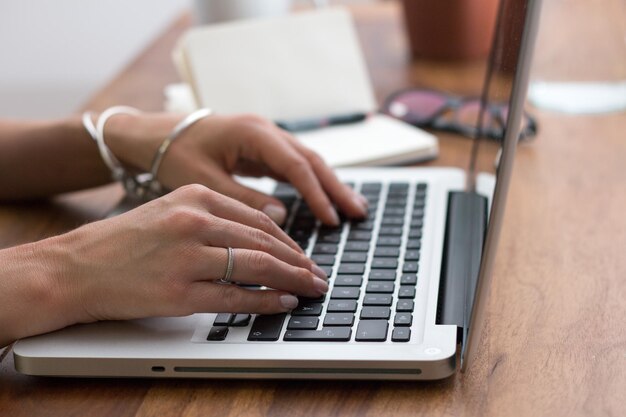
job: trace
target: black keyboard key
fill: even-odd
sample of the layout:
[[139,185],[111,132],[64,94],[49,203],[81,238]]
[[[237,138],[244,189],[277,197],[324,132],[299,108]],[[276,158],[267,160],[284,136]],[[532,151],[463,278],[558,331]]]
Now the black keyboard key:
[[414,209],[418,209],[423,210],[425,206],[425,201],[420,199],[416,199],[416,200],[413,205]]
[[366,293],[370,294],[372,293],[393,294],[395,286],[393,282],[377,281],[368,282],[366,289]]
[[336,254],[338,250],[338,246],[337,244],[325,243],[319,243],[314,246],[313,251],[314,254],[325,254],[334,255]]
[[343,263],[339,265],[338,274],[349,274],[360,275],[364,274],[365,270],[365,265],[361,264],[349,263]]
[[363,306],[391,306],[393,299],[391,295],[385,294],[366,294],[363,300]]
[[362,277],[358,275],[338,275],[335,280],[334,287],[360,287],[362,284]]
[[317,341],[334,342],[349,341],[351,336],[352,331],[350,327],[332,327],[328,328],[324,328],[320,330],[287,330],[283,340],[288,341]]
[[350,241],[348,242],[347,242],[344,248],[346,251],[365,252],[369,251],[370,246],[369,242],[357,241]]
[[395,270],[381,269],[379,270],[375,269],[370,270],[369,279],[371,281],[395,281],[396,277],[396,272]]
[[348,236],[348,240],[353,241],[370,241],[372,236],[372,235],[371,231],[364,231],[354,230],[350,232]]
[[420,258],[420,251],[418,250],[407,250],[405,253],[404,260],[407,261],[418,261]]
[[405,207],[406,205],[406,198],[398,198],[390,197],[392,198],[387,198],[385,205],[386,208],[397,207]]
[[424,212],[423,208],[417,207],[419,208],[414,208],[414,209],[411,214],[413,220],[414,219],[419,219],[423,218],[424,214]]
[[414,286],[402,285],[399,290],[398,294],[398,298],[403,299],[411,299],[415,298],[416,291]]
[[416,285],[417,281],[417,276],[414,274],[404,274],[401,276],[400,283],[402,285]]
[[323,270],[327,277],[331,277],[331,276],[333,272],[333,268],[330,266],[325,265],[319,267]]
[[358,326],[355,339],[357,341],[385,341],[387,336],[388,328],[388,322],[384,320],[368,320],[364,321],[361,321]]
[[386,247],[382,246],[384,247],[378,247],[375,249],[374,256],[377,257],[389,257],[396,258],[400,256],[400,249],[398,248],[390,247]]
[[402,269],[404,273],[415,273],[417,272],[419,267],[418,262],[414,262],[412,261],[410,262],[405,262]]
[[356,287],[334,287],[331,294],[331,299],[343,299],[358,300],[360,293],[360,288]]
[[246,327],[249,323],[251,319],[251,315],[250,314],[240,313],[233,316],[230,326],[235,327]]
[[398,327],[393,329],[392,336],[392,341],[397,342],[407,342],[411,339],[410,338],[411,331],[409,327]]
[[427,184],[425,183],[418,183],[416,186],[417,190],[426,190],[427,188]]
[[218,313],[213,323],[213,326],[229,326],[231,321],[233,317],[233,315],[229,313]]
[[386,207],[383,214],[386,217],[390,216],[389,217],[393,216],[402,217],[405,215],[406,211],[404,207]]
[[370,231],[372,230],[374,226],[374,222],[372,221],[362,221],[364,222],[353,223],[351,227],[351,230],[358,231]]
[[404,218],[402,217],[383,217],[381,224],[384,226],[402,226],[404,223]]
[[308,317],[291,317],[288,323],[287,328],[289,330],[316,330],[320,320],[316,317]]
[[210,329],[207,339],[209,341],[220,341],[225,340],[226,337],[228,333],[228,327],[224,326],[215,326]]
[[383,236],[401,236],[403,233],[403,228],[398,226],[382,226],[379,230],[379,231],[378,235]]
[[410,223],[410,227],[413,228],[421,228],[423,225],[423,220],[420,218],[413,218]]
[[286,315],[283,313],[282,314],[268,315],[258,315],[255,319],[248,336],[248,341],[275,341],[279,339]]
[[321,266],[330,266],[334,265],[335,261],[335,256],[333,255],[329,255],[315,254],[311,256],[311,260],[317,264]]
[[408,234],[409,239],[419,239],[422,237],[422,233],[421,229],[411,229],[409,232],[409,236]]
[[412,322],[412,318],[413,318],[411,313],[397,313],[394,318],[394,326],[411,326]]
[[405,299],[399,299],[396,305],[396,311],[399,312],[413,312],[414,308],[414,302],[413,300]]
[[421,247],[421,241],[418,239],[410,239],[407,241],[407,245],[406,248],[409,249],[420,249]]
[[328,305],[327,312],[349,312],[354,313],[357,309],[357,302],[353,300],[330,300]]
[[316,297],[308,297],[300,296],[298,297],[299,303],[305,304],[316,303],[321,303],[325,302],[326,294],[322,294]]
[[368,256],[367,252],[344,252],[342,256],[341,261],[343,263],[365,263],[367,260],[367,256]]
[[339,243],[341,239],[341,235],[333,233],[334,234],[330,234],[318,235],[316,242],[320,243]]
[[401,245],[401,239],[400,237],[390,236],[383,236],[379,237],[377,242],[377,246],[387,246],[400,247]]
[[295,309],[291,311],[291,316],[319,316],[322,311],[322,304],[318,303],[300,303]]
[[389,185],[389,191],[408,191],[409,185],[409,183],[405,182],[394,182]]
[[361,311],[360,318],[365,320],[374,319],[389,319],[391,312],[389,307],[378,307],[366,306],[368,307],[363,307]]
[[371,266],[372,268],[381,269],[393,269],[393,270],[397,269],[398,265],[398,263],[397,259],[387,258],[374,258],[372,261]]
[[368,183],[363,183],[360,190],[362,194],[380,192],[381,188],[382,188],[382,184],[377,182],[366,182]]
[[354,314],[350,313],[327,313],[324,319],[323,325],[324,327],[329,326],[352,326],[354,322]]

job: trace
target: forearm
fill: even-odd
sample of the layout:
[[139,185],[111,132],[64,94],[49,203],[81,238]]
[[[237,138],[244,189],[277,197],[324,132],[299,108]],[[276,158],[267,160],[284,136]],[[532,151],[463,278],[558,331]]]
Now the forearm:
[[55,247],[49,244],[50,240],[39,242],[6,249],[0,251],[0,348],[20,338],[48,332],[74,323],[78,320],[76,313],[72,309],[71,295],[61,287],[59,278],[62,274],[62,263],[56,262]]
[[33,199],[105,184],[111,180],[110,173],[101,160],[96,145],[84,129],[78,116],[67,119],[41,122],[0,120],[0,200]]

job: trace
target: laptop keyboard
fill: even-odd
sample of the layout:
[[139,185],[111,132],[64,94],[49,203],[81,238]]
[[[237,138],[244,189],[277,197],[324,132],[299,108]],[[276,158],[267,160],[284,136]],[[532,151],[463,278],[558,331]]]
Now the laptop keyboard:
[[[290,185],[280,183],[276,189],[274,196],[283,202],[290,212],[284,229],[329,276],[329,293],[317,298],[300,298],[299,306],[289,314],[257,315],[253,320],[251,314],[218,314],[207,337],[209,341],[227,340],[228,330],[232,327],[249,327],[247,341],[288,341],[347,342],[353,340],[357,342],[410,342],[414,311],[427,185],[423,184],[366,182],[355,186],[369,201],[369,213],[366,219],[358,221],[343,219],[341,226],[333,227],[320,225],[307,205]],[[261,287],[245,286],[252,289]]]

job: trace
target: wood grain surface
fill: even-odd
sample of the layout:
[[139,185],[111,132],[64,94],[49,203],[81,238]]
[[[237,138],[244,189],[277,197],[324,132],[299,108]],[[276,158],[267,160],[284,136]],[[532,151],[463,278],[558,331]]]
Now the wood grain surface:
[[[570,116],[530,109],[538,118],[541,131],[534,142],[519,147],[488,309],[488,319],[477,363],[467,372],[435,383],[381,382],[63,379],[27,377],[15,372],[11,354],[4,354],[0,366],[0,416],[188,416],[347,416],[623,416],[626,381],[626,113],[595,116]],[[459,93],[476,93],[485,63],[410,62],[401,26],[400,11],[395,1],[353,8],[379,101],[397,88],[416,85],[440,88]],[[121,195],[119,188],[112,186],[38,203],[0,206],[0,248],[54,235],[102,216]],[[155,111],[162,108],[162,86],[177,79],[168,55],[176,39],[190,23],[187,15],[175,22],[173,26],[84,107],[96,109],[124,103]],[[470,141],[451,135],[441,135],[441,158],[429,164],[466,166]],[[540,56],[560,34],[559,27],[542,27],[536,55]],[[482,161],[487,168],[491,162],[491,154]]]

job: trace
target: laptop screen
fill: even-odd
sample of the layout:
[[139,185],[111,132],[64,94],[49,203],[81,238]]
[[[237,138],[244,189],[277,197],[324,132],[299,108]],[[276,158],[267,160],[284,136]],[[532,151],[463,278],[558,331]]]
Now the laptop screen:
[[[464,324],[464,341],[461,359],[461,370],[465,369],[475,353],[483,326],[487,293],[490,286],[497,245],[499,238],[515,152],[518,143],[531,137],[535,128],[531,118],[524,111],[529,72],[539,18],[540,0],[501,0],[498,19],[481,99],[481,106],[477,122],[478,129],[472,152],[472,162],[470,168],[470,177],[474,172],[491,171],[496,164],[496,185],[491,207],[489,220],[474,300],[465,307],[469,310],[465,315],[469,322]],[[495,139],[490,142],[485,137]]]

